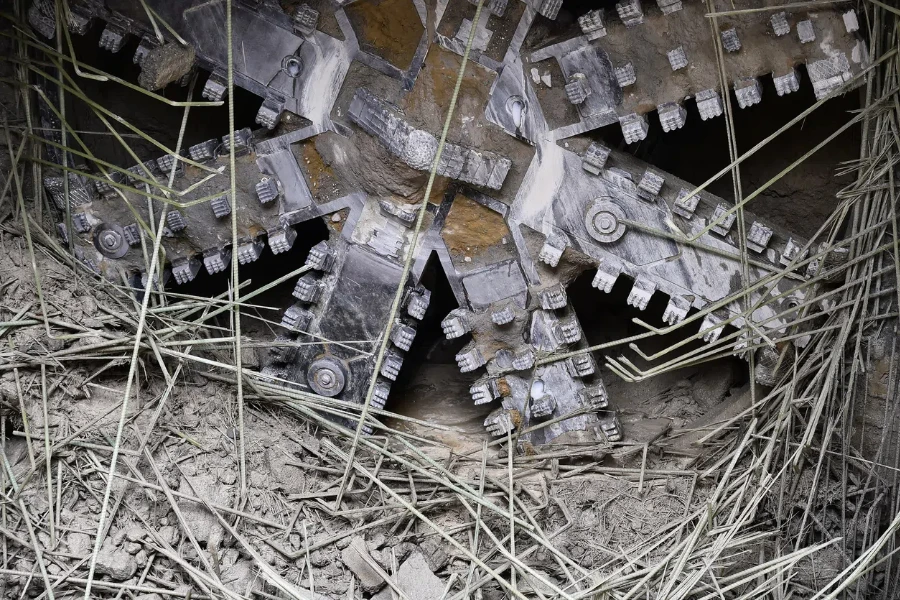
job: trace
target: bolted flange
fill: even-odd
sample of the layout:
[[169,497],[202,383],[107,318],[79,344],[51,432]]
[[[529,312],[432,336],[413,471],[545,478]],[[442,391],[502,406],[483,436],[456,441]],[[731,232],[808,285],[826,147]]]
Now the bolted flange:
[[127,253],[129,246],[123,229],[117,225],[103,223],[96,228],[93,237],[93,244],[100,253],[109,258],[120,258]]
[[347,381],[347,371],[343,362],[333,357],[325,356],[317,359],[310,364],[307,371],[307,381],[314,392],[320,395],[328,397],[334,397],[341,393],[345,386]]
[[610,243],[619,239],[625,234],[626,226],[622,221],[627,217],[620,206],[608,199],[599,199],[594,202],[585,215],[585,226],[590,236],[601,243]]

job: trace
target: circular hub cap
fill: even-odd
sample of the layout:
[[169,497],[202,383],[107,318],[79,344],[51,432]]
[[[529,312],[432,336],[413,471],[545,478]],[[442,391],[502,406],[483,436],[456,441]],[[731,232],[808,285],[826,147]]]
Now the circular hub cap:
[[94,245],[100,253],[109,258],[120,258],[126,254],[129,248],[126,242],[123,230],[118,225],[103,223],[95,230],[94,237]]
[[314,361],[310,365],[307,372],[307,379],[308,383],[315,393],[328,397],[333,397],[339,394],[344,388],[346,384],[346,368],[340,360],[332,357],[322,357]]
[[599,242],[608,243],[616,241],[624,235],[626,228],[622,221],[626,218],[623,209],[611,200],[600,199],[595,201],[585,216],[585,226],[590,236]]

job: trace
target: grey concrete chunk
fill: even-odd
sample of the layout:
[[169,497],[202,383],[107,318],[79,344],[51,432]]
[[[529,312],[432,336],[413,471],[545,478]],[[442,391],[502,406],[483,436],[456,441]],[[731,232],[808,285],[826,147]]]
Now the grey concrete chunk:
[[130,579],[137,572],[137,564],[135,559],[127,551],[113,547],[108,547],[101,550],[97,555],[96,572],[107,575],[113,579],[119,581]]
[[341,552],[341,559],[345,566],[356,575],[364,592],[371,593],[378,591],[385,585],[385,581],[369,563],[374,561],[368,551],[365,542],[362,537],[356,536],[346,548]]
[[[399,568],[395,580],[399,588],[412,600],[440,600],[443,594],[444,582],[431,572],[427,560],[418,552],[414,552]],[[392,600],[392,591],[387,587],[373,598],[373,600]]]

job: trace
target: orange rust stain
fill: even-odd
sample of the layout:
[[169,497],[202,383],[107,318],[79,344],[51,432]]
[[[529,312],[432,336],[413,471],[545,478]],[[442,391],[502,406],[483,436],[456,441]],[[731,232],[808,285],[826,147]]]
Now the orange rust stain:
[[409,68],[424,30],[420,19],[412,0],[361,0],[346,7],[345,10],[363,45],[374,47],[375,53],[403,71]]
[[501,215],[458,193],[447,215],[441,234],[451,253],[469,256],[476,255],[490,247],[501,243],[503,238],[509,236],[509,231]]
[[306,167],[313,193],[318,192],[320,186],[323,182],[323,178],[333,178],[334,174],[332,170],[324,161],[312,141],[307,141],[302,144],[302,155],[304,163]]
[[[427,54],[422,72],[404,102],[405,107],[413,111],[423,108],[432,110],[436,107],[444,107],[437,111],[442,117],[449,104],[458,75],[461,60],[459,56],[437,47],[432,47]],[[460,89],[457,111],[460,115],[460,107],[473,103],[483,105],[494,76],[486,70],[470,63],[463,78]]]
[[515,428],[515,429],[519,429],[522,425],[523,420],[521,414],[518,410],[512,409],[510,413],[511,420]]

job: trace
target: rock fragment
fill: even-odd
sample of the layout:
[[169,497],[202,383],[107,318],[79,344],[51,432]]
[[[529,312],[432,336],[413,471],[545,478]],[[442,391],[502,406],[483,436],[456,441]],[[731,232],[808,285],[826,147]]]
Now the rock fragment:
[[120,581],[129,579],[137,572],[137,563],[134,557],[123,549],[113,548],[104,548],[97,554],[96,572],[110,576],[112,579]]
[[[414,552],[399,568],[395,580],[398,586],[409,598],[417,600],[438,600],[443,597],[444,582],[433,574],[425,557],[419,552]],[[392,596],[390,588],[386,588],[372,598],[375,600],[391,600]]]
[[365,542],[362,537],[357,536],[353,538],[349,546],[342,551],[341,558],[347,568],[355,574],[358,579],[363,590],[370,593],[376,592],[382,588],[385,584],[384,579],[370,566],[369,562],[374,560],[369,553]]

